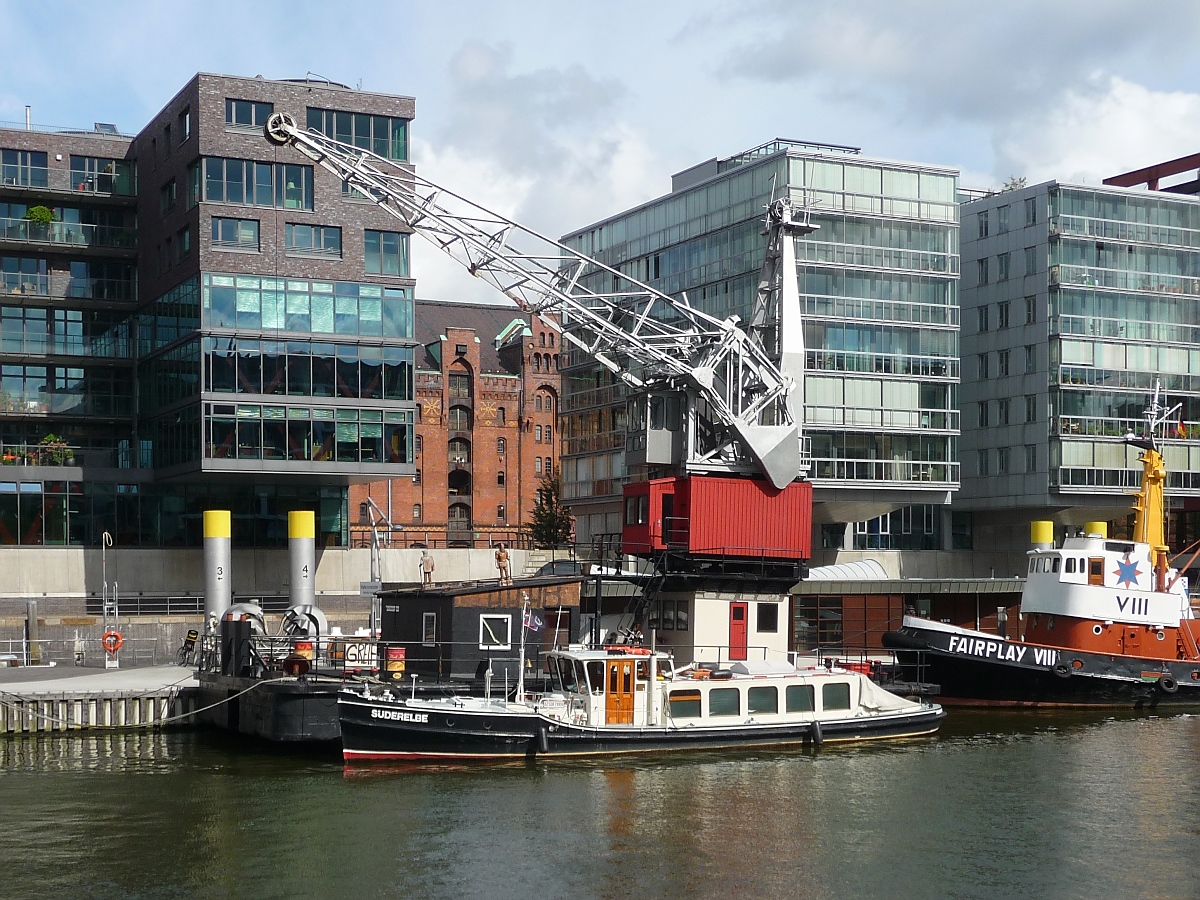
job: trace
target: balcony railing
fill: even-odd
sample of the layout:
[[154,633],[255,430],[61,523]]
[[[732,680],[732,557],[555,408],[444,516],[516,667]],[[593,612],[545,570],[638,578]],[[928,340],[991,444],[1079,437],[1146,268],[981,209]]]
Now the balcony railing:
[[959,480],[959,464],[948,462],[929,462],[902,460],[855,460],[812,458],[810,474],[813,479],[840,481],[908,484],[921,483],[944,485],[956,485]]
[[44,323],[39,323],[42,327],[41,333],[0,333],[0,352],[8,354],[80,356],[98,358],[131,358],[131,344],[128,333],[114,333],[86,338],[82,335],[63,335],[47,334]]
[[0,274],[0,293],[9,294],[38,295],[45,296],[49,294],[49,275],[44,275],[5,272]]
[[65,222],[37,223],[24,219],[0,218],[0,239],[12,241],[27,241],[33,243],[69,245],[79,247],[100,247],[136,250],[137,234],[135,229]]
[[136,195],[136,179],[126,172],[106,173],[93,173],[77,170],[28,166],[4,166],[0,176],[2,186],[49,190],[107,196],[111,195],[132,197]]
[[26,390],[0,390],[0,414],[19,414],[26,415],[49,414],[64,414],[129,416],[131,407],[131,398],[127,396],[95,396],[82,392],[63,391],[50,393],[43,389]]
[[944,430],[959,431],[959,411],[912,409],[878,409],[838,406],[805,406],[805,423],[811,425],[829,425],[897,429]]
[[50,466],[55,467],[79,465],[78,458],[81,454],[81,447],[58,442],[41,444],[13,443],[0,443],[0,466]]

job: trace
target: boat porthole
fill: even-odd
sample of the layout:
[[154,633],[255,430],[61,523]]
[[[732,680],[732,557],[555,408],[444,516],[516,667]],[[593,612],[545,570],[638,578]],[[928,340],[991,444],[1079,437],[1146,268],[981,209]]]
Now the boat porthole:
[[446,727],[453,727],[454,723],[454,719],[447,716],[445,723]]
[[1165,640],[1165,632],[1161,631],[1157,631],[1157,640],[1161,641]]
[[1082,669],[1083,665],[1082,660],[1078,659],[1074,659],[1071,664],[1073,668],[1077,670]]
[[1103,630],[1103,626],[1097,624],[1093,626],[1093,634],[1098,636],[1102,634]]

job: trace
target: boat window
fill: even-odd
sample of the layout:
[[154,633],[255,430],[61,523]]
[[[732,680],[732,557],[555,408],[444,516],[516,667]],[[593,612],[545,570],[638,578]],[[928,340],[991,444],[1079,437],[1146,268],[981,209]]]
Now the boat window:
[[736,716],[740,714],[740,690],[736,688],[714,688],[709,691],[709,716]]
[[563,681],[560,674],[558,657],[546,657],[547,669],[550,677],[551,689],[555,691],[559,691],[563,690]]
[[1067,558],[1065,564],[1065,572],[1069,574],[1076,572],[1076,562],[1075,558]]
[[822,685],[822,702],[823,710],[850,710],[850,685],[846,682],[835,682]]
[[1104,558],[1089,558],[1089,585],[1104,585]]
[[564,690],[572,691],[577,690],[577,684],[574,666],[571,660],[567,659],[551,657],[557,662],[561,676],[562,685]]
[[750,687],[747,692],[748,708],[749,714],[776,714],[778,710],[778,695],[777,688],[773,686]]
[[1029,564],[1029,572],[1032,573],[1035,571],[1036,562],[1036,558],[1031,558]]
[[785,693],[786,713],[809,712],[814,711],[814,689],[812,685],[806,684],[802,685],[788,685]]
[[1055,574],[1060,571],[1060,558],[1054,557],[1052,564],[1052,570]]
[[639,660],[636,664],[636,678],[640,680],[647,680],[649,669],[648,660]]
[[604,688],[604,665],[603,661],[597,660],[593,660],[586,663],[587,673],[587,678],[593,692],[602,693]]
[[669,707],[669,715],[673,718],[700,717],[701,713],[701,692],[697,690],[676,690],[670,692],[668,697]]

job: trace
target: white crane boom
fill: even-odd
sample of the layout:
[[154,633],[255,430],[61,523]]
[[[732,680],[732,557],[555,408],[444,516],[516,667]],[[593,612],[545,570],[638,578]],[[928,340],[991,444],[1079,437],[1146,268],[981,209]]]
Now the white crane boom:
[[[411,168],[311,130],[302,130],[290,115],[272,113],[263,131],[271,144],[291,146],[371,200],[453,258],[474,275],[488,281],[527,313],[558,313],[564,325],[562,336],[641,392],[680,391],[688,397],[690,442],[684,467],[712,471],[746,471],[748,458],[779,489],[803,475],[798,422],[788,398],[797,383],[768,353],[755,330],[743,330],[737,317],[720,319],[657,290],[615,269],[420,177]],[[611,292],[584,287],[584,278],[604,272],[611,276]],[[695,447],[702,431],[707,447]]]

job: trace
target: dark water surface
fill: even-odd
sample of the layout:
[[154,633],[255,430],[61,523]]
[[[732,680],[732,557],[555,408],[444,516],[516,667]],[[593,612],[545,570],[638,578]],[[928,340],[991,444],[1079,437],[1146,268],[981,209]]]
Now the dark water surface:
[[554,763],[506,768],[400,769],[365,775],[346,772],[335,754],[285,754],[211,733],[0,739],[0,897],[136,898],[607,897],[800,897],[804,898],[1045,897],[1200,897],[1200,718],[952,712],[939,738],[820,753],[755,753],[732,759],[713,754],[680,754],[600,764]]

